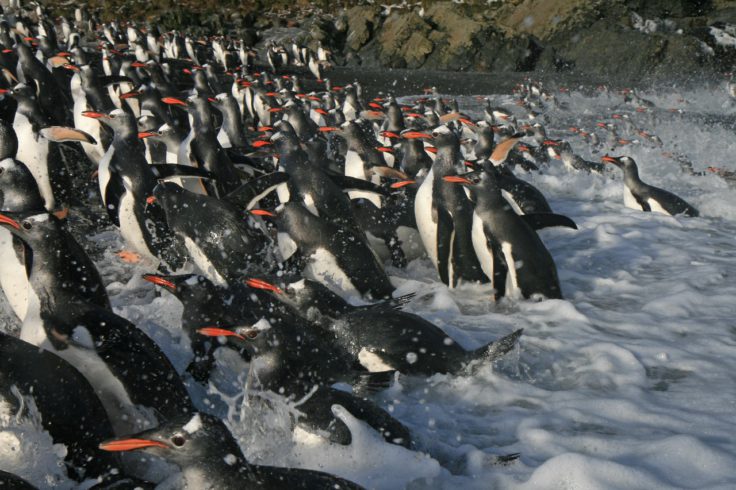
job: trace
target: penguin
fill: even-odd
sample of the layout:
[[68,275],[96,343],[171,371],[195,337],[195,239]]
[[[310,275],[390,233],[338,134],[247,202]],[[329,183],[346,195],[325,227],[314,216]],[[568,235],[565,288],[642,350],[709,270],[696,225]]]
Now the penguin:
[[237,188],[241,183],[239,176],[228,154],[217,140],[217,134],[214,128],[212,114],[207,97],[196,95],[188,98],[187,107],[190,118],[190,125],[192,134],[189,159],[200,167],[212,173],[216,180],[204,182],[207,193],[214,196],[223,196]]
[[444,177],[445,182],[465,186],[475,204],[473,211],[472,243],[478,260],[486,276],[491,280],[497,296],[510,295],[522,296],[527,299],[539,294],[549,299],[561,299],[562,295],[555,263],[548,251],[534,230],[520,217],[514,211],[511,206],[503,197],[490,162],[486,161],[483,165],[483,170],[463,175],[449,175]]
[[414,207],[416,223],[427,253],[436,268],[443,283],[454,288],[460,281],[477,282],[487,282],[473,248],[472,237],[472,226],[473,214],[472,205],[463,190],[447,184],[443,179],[456,174],[456,169],[459,159],[459,143],[456,136],[448,126],[444,125],[434,130],[431,136],[438,150],[436,159],[416,195]]
[[[45,334],[35,330],[40,312],[39,301],[43,301],[46,295],[64,296],[69,294],[91,302],[102,308],[111,309],[108,297],[100,276],[93,263],[79,243],[62,226],[60,220],[44,211],[38,209],[21,212],[3,212],[0,216],[0,226],[9,231],[24,244],[23,253],[24,266],[31,285],[35,279],[38,287],[27,288],[26,309],[23,313],[22,339],[32,342]],[[42,286],[43,290],[40,297],[37,288]]]
[[149,165],[144,156],[145,146],[138,136],[137,125],[133,115],[120,109],[115,109],[108,114],[86,113],[87,116],[96,118],[113,129],[114,133],[113,141],[99,165],[98,180],[102,201],[112,222],[118,226],[127,246],[137,255],[130,258],[133,262],[143,257],[153,264],[176,267],[181,265],[181,246],[166,225],[163,218],[147,207],[146,199],[150,196],[158,180],[177,175],[205,176],[210,175],[200,169],[178,165]]
[[6,471],[0,470],[0,487],[15,490],[36,490],[37,487],[34,486],[22,478],[14,474],[10,473]]
[[78,481],[88,478],[103,477],[119,466],[119,461],[97,448],[96,441],[116,436],[106,412],[90,384],[75,368],[58,356],[4,333],[0,333],[0,398],[13,407],[13,412],[22,410],[26,398],[32,398],[40,415],[41,424],[56,444],[64,444],[66,450],[65,463],[68,475]]
[[310,280],[286,281],[282,276],[273,283],[252,279],[252,286],[264,289],[277,300],[285,302],[306,313],[309,319],[315,321],[325,330],[332,333],[339,344],[358,358],[363,366],[372,371],[398,370],[401,374],[430,376],[437,373],[457,373],[476,361],[493,361],[502,356],[515,346],[523,330],[518,330],[503,338],[473,350],[466,350],[438,327],[418,315],[401,311],[401,307],[413,297],[410,295],[372,305],[352,306],[320,284]]
[[[30,290],[28,310],[21,332],[21,339],[61,356],[81,372],[94,388],[111,418],[116,433],[135,427],[151,418],[140,414],[135,405],[147,406],[165,418],[191,411],[191,402],[182,382],[168,360],[150,338],[126,320],[111,312],[105,291],[96,284],[101,283],[94,267],[81,251],[73,252],[76,243],[69,237],[45,238],[55,218],[50,215],[35,215],[29,216],[0,214],[0,224],[20,238],[31,248],[33,259],[29,275]],[[116,421],[124,425],[116,427]]]
[[18,151],[17,158],[25,163],[34,176],[45,202],[45,207],[51,212],[68,206],[72,198],[72,187],[69,172],[64,163],[58,143],[66,141],[79,141],[91,144],[95,143],[92,137],[76,129],[52,125],[52,120],[43,111],[31,87],[20,83],[9,92],[18,102],[18,108],[12,125],[18,138]]
[[[43,211],[45,203],[39,191],[38,186],[32,174],[22,162],[14,159],[17,148],[17,141],[13,129],[0,119],[0,210],[14,212]],[[14,236],[6,229],[0,227],[0,284],[11,307],[18,319],[22,322],[26,314],[29,288],[26,263],[26,257],[30,257],[29,252],[21,240]]]
[[237,442],[223,422],[216,417],[202,413],[175,418],[153,429],[133,434],[126,438],[101,441],[100,450],[114,452],[140,450],[166,459],[181,467],[181,488],[195,488],[205,490],[245,488],[271,489],[338,490],[360,490],[362,487],[343,479],[325,473],[309,470],[253,465],[246,460]]
[[244,274],[268,270],[273,261],[270,251],[269,240],[261,231],[247,223],[254,218],[249,219],[237,208],[228,202],[209,196],[192,193],[173,183],[163,182],[154,187],[149,205],[155,203],[162,208],[169,228],[181,239],[193,262],[203,274],[215,283],[224,286],[234,278]]
[[394,288],[381,264],[362,238],[350,229],[337,226],[322,218],[315,216],[299,203],[289,202],[282,205],[275,219],[278,230],[278,245],[283,259],[299,260],[304,259],[312,275],[322,282],[342,290],[355,291],[368,298],[379,299],[391,296]]
[[672,216],[681,215],[696,217],[700,214],[698,210],[679,197],[665,190],[647,184],[641,181],[638,174],[638,168],[635,161],[628,156],[614,157],[607,155],[601,158],[603,162],[615,165],[624,172],[624,202],[626,207],[648,212],[656,212]]
[[[329,338],[305,325],[282,321],[274,323],[262,318],[256,322],[240,326],[218,327],[205,327],[198,330],[201,335],[221,338],[231,345],[246,352],[250,360],[248,379],[249,386],[255,386],[278,393],[289,399],[300,399],[310,396],[315,387],[328,388],[336,383],[349,383],[352,387],[353,393],[359,395],[387,388],[394,376],[395,371],[389,370],[370,372],[358,363],[356,357]],[[337,402],[348,401],[351,408],[357,408],[368,416],[367,423],[379,431],[388,442],[407,447],[412,446],[412,439],[408,430],[399,422],[367,401],[349,396],[341,397],[329,390],[323,390],[322,395]],[[305,423],[326,431],[331,423],[338,423],[330,412],[331,403],[315,400],[308,407]],[[351,441],[345,438],[344,428],[332,436],[341,443],[347,444]]]

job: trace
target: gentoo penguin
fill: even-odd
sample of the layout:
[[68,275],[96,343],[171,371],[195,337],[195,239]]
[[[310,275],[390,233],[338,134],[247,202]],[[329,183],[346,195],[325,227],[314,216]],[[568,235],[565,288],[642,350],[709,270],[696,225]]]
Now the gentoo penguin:
[[[320,332],[316,332],[304,325],[296,325],[289,322],[273,323],[262,319],[255,323],[238,327],[222,328],[206,327],[198,330],[202,335],[226,339],[232,345],[245,351],[249,358],[249,386],[276,392],[291,400],[310,399],[304,408],[305,418],[299,422],[310,428],[329,432],[331,440],[343,444],[350,444],[349,432],[332,413],[331,406],[336,403],[342,405],[380,433],[387,442],[407,447],[412,446],[412,438],[406,427],[369,401],[348,393],[343,394],[329,387],[335,383],[341,382],[351,384],[355,394],[369,393],[387,387],[394,375],[394,370],[369,372],[356,363],[356,358],[337,344],[333,345],[330,339],[322,340]],[[336,431],[331,426],[340,426]],[[313,394],[316,386],[320,390]]]
[[181,244],[177,242],[161,216],[147,206],[146,200],[151,194],[158,180],[175,175],[201,175],[205,173],[201,169],[180,165],[149,165],[144,156],[145,146],[138,134],[136,121],[132,115],[117,108],[108,114],[86,113],[87,116],[96,118],[113,129],[114,133],[113,141],[99,165],[98,179],[102,201],[113,223],[118,226],[127,246],[131,248],[133,252],[155,264],[162,264],[175,267],[181,264],[180,248]]
[[469,189],[471,198],[474,202],[472,240],[474,249],[484,273],[491,280],[498,295],[519,294],[525,298],[540,294],[547,298],[561,298],[562,296],[556,269],[553,259],[537,234],[522,218],[517,215],[502,194],[490,162],[485,161],[483,170],[463,175],[449,175],[443,178],[447,183],[460,184]]
[[624,172],[624,203],[627,207],[644,211],[657,212],[673,216],[683,214],[687,216],[695,217],[699,215],[698,210],[679,197],[665,190],[646,184],[639,178],[637,165],[633,159],[627,156],[613,157],[607,155],[602,158],[603,162],[614,164]]
[[523,331],[519,330],[503,338],[473,350],[466,350],[437,326],[417,315],[399,310],[412,295],[372,305],[353,306],[318,283],[305,279],[297,281],[286,281],[281,277],[273,284],[263,281],[252,280],[253,286],[267,290],[276,300],[283,301],[306,313],[310,320],[317,322],[321,328],[333,333],[338,343],[358,358],[365,367],[372,371],[396,370],[409,375],[427,375],[458,372],[473,361],[493,361],[513,348]]
[[81,141],[94,144],[92,137],[77,129],[51,125],[53,120],[44,113],[32,88],[24,84],[18,84],[8,92],[18,101],[18,107],[12,124],[18,139],[18,151],[17,158],[26,164],[36,180],[47,209],[51,211],[67,207],[72,197],[71,179],[57,144],[66,141]]
[[442,178],[455,175],[460,159],[458,138],[446,124],[434,130],[431,136],[438,150],[436,159],[416,195],[414,207],[417,227],[428,254],[438,272],[442,282],[451,287],[455,287],[460,281],[479,282],[486,281],[474,250],[471,237],[473,216],[472,205],[463,189],[448,184]]
[[[68,475],[75,479],[103,476],[120,464],[117,460],[99,451],[95,442],[115,435],[106,413],[95,392],[86,379],[68,363],[59,357],[12,336],[0,332],[0,399],[20,412],[26,398],[32,398],[39,413],[43,429],[47,430],[56,444],[64,444],[67,452],[65,459]],[[17,399],[18,394],[24,399]]]
[[335,490],[361,490],[360,486],[329,474],[308,470],[253,465],[247,462],[237,442],[223,422],[216,417],[199,412],[192,416],[178,417],[154,429],[131,435],[127,438],[103,441],[99,448],[105,451],[125,451],[140,450],[169,460],[181,468],[181,487],[205,490],[230,489],[274,489]]
[[[51,215],[15,216],[0,214],[0,224],[24,240],[33,251],[33,262],[29,276],[32,293],[29,297],[28,311],[22,327],[21,338],[37,346],[51,351],[68,361],[85,376],[97,393],[111,418],[116,433],[144,425],[151,415],[137,410],[136,405],[147,407],[163,417],[171,417],[191,410],[191,401],[177,373],[155,343],[140,330],[99,303],[106,294],[95,285],[96,270],[65,249],[71,245],[71,238],[54,237],[44,240],[44,228],[55,219]],[[89,301],[97,297],[98,305]]]
[[189,113],[191,133],[189,160],[198,166],[214,174],[215,180],[204,182],[205,187],[210,195],[223,196],[237,188],[241,183],[239,176],[227,153],[217,139],[217,134],[214,127],[212,114],[207,97],[197,95],[188,97],[187,108]]
[[192,193],[173,183],[163,182],[155,187],[152,194],[153,199],[148,199],[150,204],[156,203],[163,209],[168,227],[182,239],[190,257],[202,273],[215,283],[224,286],[231,280],[242,275],[270,269],[272,261],[268,238],[256,227],[256,223],[249,224],[254,218],[243,217],[243,212],[228,202],[209,196]]
[[12,473],[6,471],[0,470],[0,487],[15,490],[37,490],[37,488],[22,478]]
[[309,272],[318,280],[344,291],[356,290],[362,295],[375,299],[389,297],[394,289],[379,260],[361,237],[348,228],[337,226],[322,218],[315,216],[300,203],[290,202],[283,204],[276,217],[278,232],[278,244],[283,259],[297,260],[306,259]]
[[[4,212],[14,212],[43,211],[45,203],[39,191],[38,186],[32,174],[23,163],[13,158],[16,152],[17,144],[14,131],[5,123],[0,120],[0,209]],[[12,309],[22,323],[26,313],[29,287],[27,274],[26,257],[30,258],[29,251],[21,240],[4,228],[0,228],[0,284]]]
[[55,216],[43,210],[32,210],[18,213],[3,212],[0,216],[0,225],[24,243],[24,267],[27,272],[31,286],[28,290],[27,307],[23,314],[23,326],[20,337],[30,342],[45,335],[35,330],[40,313],[40,302],[52,297],[54,300],[69,295],[91,302],[102,308],[110,309],[110,303],[104,286],[97,270],[84,250]]

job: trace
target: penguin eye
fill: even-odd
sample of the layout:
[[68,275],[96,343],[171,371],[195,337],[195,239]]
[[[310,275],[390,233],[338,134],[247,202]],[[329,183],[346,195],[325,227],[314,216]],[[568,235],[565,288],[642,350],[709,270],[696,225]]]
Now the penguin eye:
[[29,221],[24,221],[22,224],[23,229],[27,230],[31,230],[33,227],[32,223]]
[[181,435],[177,434],[178,435],[174,435],[171,439],[171,442],[177,447],[181,447],[186,443],[186,439]]
[[258,330],[254,328],[249,328],[251,329],[242,329],[240,332],[243,336],[250,340],[254,339],[258,336],[259,332]]

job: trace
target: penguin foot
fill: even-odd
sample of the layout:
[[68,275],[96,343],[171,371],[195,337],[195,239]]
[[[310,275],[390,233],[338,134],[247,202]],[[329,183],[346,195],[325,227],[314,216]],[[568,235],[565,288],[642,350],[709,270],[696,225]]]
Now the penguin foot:
[[115,254],[124,262],[131,264],[135,264],[141,262],[141,256],[134,252],[127,250],[123,250]]

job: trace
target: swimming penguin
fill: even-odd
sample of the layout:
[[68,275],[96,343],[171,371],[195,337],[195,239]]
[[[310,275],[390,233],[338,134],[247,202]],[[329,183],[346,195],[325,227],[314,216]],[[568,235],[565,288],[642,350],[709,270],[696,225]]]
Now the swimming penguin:
[[357,357],[366,368],[372,371],[396,370],[406,375],[427,375],[458,372],[475,361],[492,361],[500,357],[515,346],[523,330],[518,330],[503,338],[473,350],[466,350],[434,324],[415,314],[401,311],[403,304],[411,299],[411,295],[372,305],[353,306],[318,283],[305,279],[289,282],[277,277],[274,284],[253,280],[253,286],[265,289],[276,299],[293,305],[326,330],[333,333],[338,343]]
[[67,452],[65,459],[68,476],[78,480],[88,477],[102,476],[119,465],[118,461],[99,451],[95,442],[101,438],[113,437],[114,433],[106,412],[89,383],[78,371],[60,357],[7,334],[0,333],[0,398],[21,411],[24,401],[17,396],[32,398],[39,413],[43,428],[48,431],[55,443],[65,445]]
[[225,286],[232,279],[241,275],[270,269],[270,265],[273,261],[270,255],[269,240],[256,226],[255,222],[241,211],[230,203],[213,197],[192,193],[173,183],[164,182],[157,185],[153,190],[151,204],[155,203],[162,208],[169,228],[180,237],[192,260],[204,275],[217,284]]
[[112,313],[96,269],[81,251],[74,252],[74,248],[79,246],[68,236],[48,233],[58,227],[52,215],[0,215],[0,225],[8,229],[25,242],[34,253],[29,276],[31,288],[28,309],[21,332],[22,339],[59,355],[80,371],[98,393],[108,414],[118,414],[120,423],[134,426],[143,422],[133,406],[139,404],[155,410],[162,416],[167,417],[190,410],[191,402],[181,381],[171,365],[152,340],[126,320]]
[[127,438],[103,441],[99,447],[105,451],[125,451],[140,450],[167,459],[180,467],[182,472],[180,485],[184,488],[195,488],[205,490],[248,488],[261,489],[348,490],[360,490],[362,487],[343,479],[317,471],[254,465],[247,462],[237,442],[223,422],[216,417],[202,413],[191,416],[177,417],[154,429],[132,434]]
[[[412,446],[412,438],[406,427],[368,400],[361,398],[360,394],[374,392],[388,387],[394,376],[394,370],[369,372],[357,362],[356,358],[323,334],[306,326],[282,321],[274,323],[261,318],[258,322],[238,327],[205,327],[197,331],[204,336],[221,338],[248,354],[249,361],[248,386],[278,393],[290,400],[310,400],[303,408],[304,418],[299,423],[311,428],[329,432],[329,439],[342,444],[350,444],[349,432],[330,410],[333,403],[339,403],[376,430],[389,442],[406,447]],[[348,393],[342,395],[331,389],[331,385],[342,382],[350,384],[356,396]],[[315,389],[322,389],[314,394]],[[311,400],[314,396],[322,397]]]
[[343,290],[356,290],[362,295],[375,299],[389,297],[394,289],[381,264],[362,238],[348,228],[340,227],[312,214],[302,204],[289,202],[282,205],[275,219],[278,230],[278,244],[283,259],[301,260],[305,259],[311,274],[320,281]]
[[460,159],[458,139],[448,126],[439,126],[431,135],[438,150],[436,159],[417,193],[415,200],[415,216],[418,229],[428,255],[435,266],[443,283],[454,288],[460,281],[479,282],[486,282],[474,250],[471,237],[473,214],[472,205],[463,190],[446,183],[442,178],[456,174],[456,168]]
[[637,165],[633,159],[627,156],[613,157],[607,155],[602,158],[603,162],[614,164],[624,172],[624,202],[626,207],[646,211],[657,212],[673,216],[682,215],[696,217],[700,214],[698,210],[679,197],[665,190],[646,184],[639,178]]
[[[562,298],[556,267],[550,254],[534,230],[520,217],[514,211],[511,206],[503,197],[490,162],[485,161],[482,170],[463,175],[451,175],[443,177],[446,182],[465,186],[470,191],[471,199],[474,201],[472,239],[474,249],[484,273],[492,282],[498,297],[510,293],[519,294],[525,298],[529,298],[534,295],[542,295],[547,298]],[[511,287],[507,288],[507,281]]]
[[0,471],[0,487],[15,490],[36,490],[37,488],[22,478],[14,474],[1,470]]

